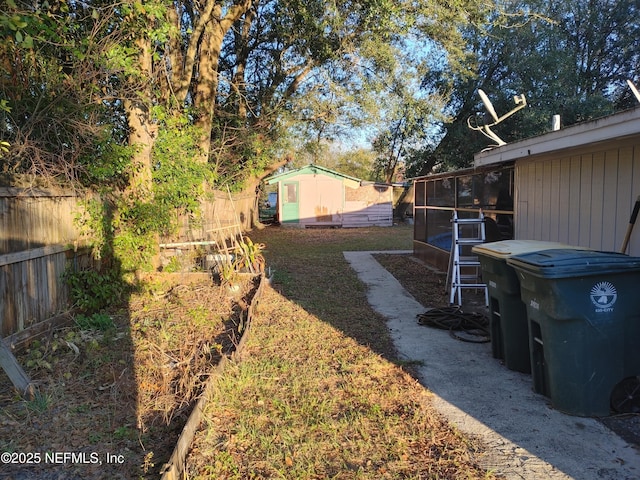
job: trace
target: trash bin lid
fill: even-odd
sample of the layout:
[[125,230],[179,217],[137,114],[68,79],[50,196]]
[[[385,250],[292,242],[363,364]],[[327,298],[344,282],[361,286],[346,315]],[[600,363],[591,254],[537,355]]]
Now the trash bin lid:
[[506,259],[516,255],[551,249],[563,249],[580,248],[557,242],[530,240],[502,240],[504,241],[490,242],[475,246],[471,249],[474,253],[498,259]]
[[507,259],[507,264],[519,270],[523,270],[537,277],[550,278],[564,278],[576,276],[583,276],[640,271],[640,257],[631,257],[625,254],[614,252],[606,252],[583,249],[553,249],[517,255]]

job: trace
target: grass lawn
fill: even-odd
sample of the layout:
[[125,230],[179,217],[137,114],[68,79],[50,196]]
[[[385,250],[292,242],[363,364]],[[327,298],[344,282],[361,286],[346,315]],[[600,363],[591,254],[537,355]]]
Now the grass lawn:
[[238,479],[262,478],[289,479],[462,479],[497,478],[477,465],[483,449],[477,441],[467,438],[446,423],[431,405],[431,395],[396,360],[392,343],[383,318],[371,309],[367,302],[365,289],[342,255],[344,250],[411,250],[411,226],[389,228],[303,230],[272,227],[250,233],[252,241],[265,243],[267,265],[273,269],[273,285],[265,289],[241,361],[230,365],[218,382],[205,414],[205,421],[197,435],[187,462],[187,478]]

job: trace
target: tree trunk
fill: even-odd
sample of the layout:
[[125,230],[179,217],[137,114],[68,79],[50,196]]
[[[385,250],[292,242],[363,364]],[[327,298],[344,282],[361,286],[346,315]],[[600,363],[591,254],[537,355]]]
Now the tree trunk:
[[[158,126],[152,124],[148,105],[144,101],[151,102],[151,94],[148,81],[145,86],[136,85],[136,90],[141,94],[132,99],[125,99],[123,103],[127,117],[129,132],[129,145],[137,147],[133,159],[133,173],[127,193],[134,198],[149,199],[152,195],[152,163],[151,154]],[[149,39],[138,39],[136,42],[139,49],[139,54],[138,58],[141,78],[151,78],[152,72],[152,59]]]
[[147,107],[140,100],[125,100],[124,105],[127,115],[129,130],[129,145],[137,147],[132,161],[133,173],[127,191],[129,197],[148,200],[153,197],[152,186],[152,158],[151,154],[157,129],[157,125],[152,125]]
[[243,189],[243,193],[248,195],[253,193],[256,197],[254,204],[254,208],[251,214],[251,226],[259,228],[263,226],[260,222],[259,213],[258,188],[263,179],[275,172],[277,170],[285,165],[292,160],[289,156],[287,156],[275,162],[262,172],[260,176],[247,179],[245,183],[245,188]]
[[198,114],[195,124],[200,131],[200,137],[198,142],[201,162],[207,162],[209,158],[213,120],[215,112],[216,96],[218,85],[218,71],[219,59],[224,33],[220,27],[220,23],[213,19],[203,35],[200,52],[199,69],[199,76],[195,91],[194,101]]
[[216,97],[218,86],[218,68],[223,40],[226,34],[233,25],[237,21],[251,8],[252,0],[240,1],[228,10],[223,18],[221,5],[215,5],[210,19],[205,26],[201,41],[198,69],[199,76],[194,95],[194,104],[199,115],[195,123],[200,130],[199,148],[201,161],[206,162],[209,158],[213,121],[215,113]]
[[[153,198],[152,165],[152,153],[158,126],[152,123],[149,106],[145,101],[151,102],[151,93],[147,82],[145,86],[137,85],[138,96],[132,99],[125,99],[123,103],[127,118],[129,130],[129,145],[137,147],[132,159],[132,173],[129,184],[124,192],[124,199],[130,206],[135,202],[150,202]],[[139,63],[141,78],[151,78],[152,72],[152,61],[150,45],[150,40],[140,38],[137,42],[139,49]],[[159,254],[157,250],[152,255],[151,263],[154,270],[159,266]]]

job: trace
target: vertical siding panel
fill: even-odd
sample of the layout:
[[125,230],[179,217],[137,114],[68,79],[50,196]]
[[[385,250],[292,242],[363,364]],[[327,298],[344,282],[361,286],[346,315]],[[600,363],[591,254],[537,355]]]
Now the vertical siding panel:
[[564,182],[561,175],[562,171],[562,159],[556,159],[551,162],[551,174],[550,193],[549,197],[550,205],[549,231],[548,238],[552,241],[559,241],[560,235],[560,226],[562,215],[560,203],[560,185]]
[[571,245],[580,245],[580,216],[578,213],[580,209],[581,179],[582,161],[580,156],[572,156],[570,159],[570,168],[568,184],[569,198],[567,209],[568,221],[567,220],[568,232],[567,243]]
[[514,185],[513,189],[514,201],[514,211],[513,226],[514,230],[513,235],[515,239],[520,238],[521,231],[520,224],[522,217],[526,216],[526,204],[524,200],[527,196],[522,194],[525,190],[525,184],[524,180],[526,176],[522,163],[514,165]]
[[540,207],[539,211],[540,219],[540,230],[536,232],[536,238],[542,240],[549,240],[551,221],[551,202],[552,180],[552,161],[544,161],[542,172],[543,177],[542,182],[542,194],[540,200]]
[[528,210],[524,239],[535,239],[535,226],[536,204],[536,200],[538,184],[537,173],[537,167],[535,161],[528,164],[528,197],[527,212]]
[[542,240],[542,217],[544,214],[542,198],[544,194],[544,163],[534,163],[533,167],[534,169],[535,186],[533,192],[533,235],[531,238],[534,240]]
[[603,232],[602,246],[603,250],[614,251],[619,251],[626,227],[625,222],[619,219],[620,213],[626,209],[624,197],[628,195],[627,191],[630,185],[629,177],[631,173],[627,162],[626,168],[624,156],[619,148],[606,150],[605,155],[603,186],[603,220],[602,224]]
[[592,186],[593,160],[591,154],[584,154],[581,158],[580,194],[580,199],[575,212],[579,215],[580,223],[578,245],[585,246],[590,246],[591,207],[592,197],[591,198]]
[[516,183],[517,209],[515,216],[514,237],[518,239],[529,239],[533,238],[530,229],[530,216],[533,203],[535,180],[535,175],[534,164],[531,162],[524,162],[516,165],[516,175],[515,179]]
[[569,243],[569,231],[570,203],[570,190],[571,168],[571,159],[568,157],[563,157],[559,162],[559,171],[557,183],[557,204],[558,216],[557,220],[558,224],[557,241]]
[[604,235],[603,231],[604,201],[604,187],[603,182],[605,170],[605,153],[601,151],[593,154],[593,167],[591,193],[592,198],[591,202],[590,231],[589,237],[591,247],[597,249],[603,249],[603,239]]

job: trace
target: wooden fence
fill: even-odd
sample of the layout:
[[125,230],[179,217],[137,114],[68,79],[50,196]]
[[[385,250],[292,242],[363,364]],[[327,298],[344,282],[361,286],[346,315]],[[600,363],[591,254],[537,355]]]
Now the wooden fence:
[[226,192],[214,191],[209,200],[204,201],[201,205],[201,215],[195,219],[185,215],[179,217],[178,222],[179,228],[176,234],[162,238],[160,243],[172,242],[207,241],[216,239],[216,230],[222,227],[227,227],[231,225],[237,225],[244,231],[250,230],[252,226],[252,220],[254,213],[257,219],[257,206],[256,195],[250,194],[238,194],[232,195]]
[[[64,245],[50,245],[33,249],[7,254],[0,256],[0,302],[1,328],[0,333],[4,337],[30,327],[68,308],[68,288],[60,279],[67,266],[68,259],[72,259],[75,254],[72,247]],[[86,258],[87,254],[81,254]]]
[[[79,234],[74,224],[74,218],[81,209],[79,199],[74,193],[0,187],[0,336],[5,337],[33,326],[68,308],[68,290],[61,277],[69,262],[77,262],[79,266],[87,265],[90,261],[88,252],[76,252],[73,245],[77,243]],[[215,192],[211,200],[203,204],[202,217],[196,221],[185,217],[181,219],[179,232],[171,240],[186,241],[217,238],[212,231],[219,225],[237,224],[244,230],[250,228],[256,196],[250,195],[232,196],[225,192]]]
[[32,326],[66,309],[68,301],[68,292],[60,278],[66,267],[68,255],[73,255],[73,243],[78,237],[73,218],[78,208],[78,198],[72,193],[31,189],[9,188],[0,188],[0,334],[4,337]]
[[34,189],[0,188],[0,254],[18,252],[54,244],[72,244],[78,235],[77,230],[74,225],[74,216],[78,209],[78,198],[72,193],[65,192],[61,193]]

